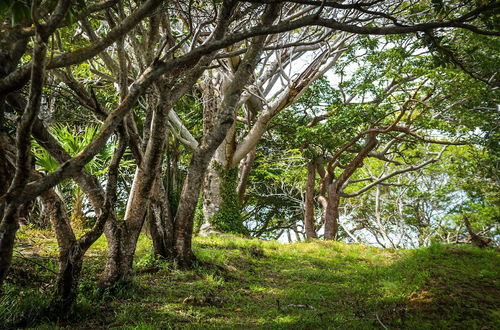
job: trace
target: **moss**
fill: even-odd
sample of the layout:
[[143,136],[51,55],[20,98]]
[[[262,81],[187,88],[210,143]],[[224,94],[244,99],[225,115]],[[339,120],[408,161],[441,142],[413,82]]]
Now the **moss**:
[[201,193],[197,203],[195,211],[193,233],[198,234],[202,225],[204,221],[203,208],[203,197]]
[[238,169],[236,168],[230,169],[216,168],[220,175],[221,181],[221,204],[219,209],[210,220],[210,222],[214,227],[217,230],[224,233],[243,234],[247,234],[247,231],[243,224],[241,216],[241,207],[238,195],[236,190],[237,186]]

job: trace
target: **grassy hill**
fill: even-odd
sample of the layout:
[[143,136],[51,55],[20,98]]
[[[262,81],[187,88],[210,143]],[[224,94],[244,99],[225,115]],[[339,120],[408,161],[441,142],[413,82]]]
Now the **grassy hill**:
[[48,321],[47,316],[55,313],[47,308],[56,263],[56,243],[49,232],[25,230],[20,234],[14,265],[3,296],[0,300],[0,328],[5,327],[28,326],[43,329],[61,328],[82,329],[110,328],[141,329],[198,328],[330,329],[500,329],[500,256],[497,250],[480,250],[472,247],[438,245],[416,250],[383,250],[368,246],[319,241],[291,244],[244,239],[235,237],[199,238],[195,239],[195,251],[199,261],[192,271],[179,270],[175,264],[155,261],[151,256],[149,243],[146,237],[141,237],[136,260],[137,277],[131,285],[117,289],[114,294],[98,292],[95,288],[95,279],[104,266],[105,240],[101,239],[93,247],[84,267],[84,276],[80,289],[77,314],[69,321]]

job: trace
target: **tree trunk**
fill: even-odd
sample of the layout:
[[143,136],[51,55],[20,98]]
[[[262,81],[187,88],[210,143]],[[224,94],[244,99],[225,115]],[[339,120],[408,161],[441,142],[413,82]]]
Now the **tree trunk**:
[[212,219],[220,210],[223,204],[222,197],[223,171],[225,168],[224,163],[224,159],[220,159],[219,147],[215,154],[207,169],[203,187],[203,215],[204,221],[201,227],[201,232],[207,232],[215,229],[212,225]]
[[52,188],[41,195],[40,198],[46,210],[51,222],[52,228],[56,235],[59,251],[59,267],[56,284],[56,289],[53,304],[60,312],[63,317],[70,315],[73,311],[74,303],[76,299],[77,289],[83,262],[83,257],[87,248],[82,248],[80,244],[77,240],[71,227],[70,223],[63,200],[59,196]]
[[249,176],[251,169],[252,169],[256,154],[256,148],[254,147],[245,157],[240,163],[239,180],[237,191],[238,197],[241,203],[244,204],[244,198],[247,186]]
[[[224,140],[216,150],[206,171],[203,187],[203,214],[204,222],[199,230],[201,235],[224,230],[211,221],[221,212],[224,207],[225,171],[229,170],[232,157],[234,153],[235,135],[235,124],[233,124],[226,134]],[[209,75],[210,83],[205,88],[203,116],[204,124],[204,133],[209,134],[213,130],[217,115],[221,110],[221,95],[227,86],[221,75]],[[233,121],[235,120],[236,112],[233,115]]]
[[160,102],[154,111],[150,134],[141,164],[137,167],[128,200],[124,220],[120,221],[113,219],[108,224],[106,230],[106,236],[108,240],[108,260],[105,272],[101,275],[100,287],[111,286],[115,283],[129,280],[132,273],[133,262],[137,241],[144,223],[156,181],[161,179],[161,162],[166,143],[168,114],[172,105],[171,95],[169,87],[170,81],[162,80],[158,84],[160,92]]
[[174,249],[175,259],[181,267],[187,268],[190,267],[193,261],[192,244],[193,225],[195,209],[198,199],[205,172],[209,162],[211,154],[197,150],[193,155],[185,178],[178,209],[175,218],[175,238]]
[[333,191],[330,191],[328,198],[328,203],[324,215],[324,238],[327,240],[334,240],[337,238],[338,230],[339,205],[340,203],[340,195]]
[[[200,234],[202,235],[214,232],[246,234],[246,230],[241,219],[241,205],[237,194],[238,168],[227,168],[214,157],[206,172],[203,199],[204,224],[200,227]],[[215,155],[225,146],[221,145]],[[228,159],[224,157],[224,160]]]
[[318,238],[314,226],[314,196],[315,176],[316,168],[315,164],[312,160],[308,165],[308,172],[306,189],[305,202],[304,223],[306,234],[306,238]]
[[9,203],[5,209],[3,219],[0,225],[0,287],[6,277],[12,260],[13,249],[16,233],[19,228],[18,217],[19,209],[19,205],[11,203]]
[[340,195],[343,186],[352,175],[354,174],[357,169],[363,165],[363,161],[367,156],[377,145],[378,141],[376,137],[376,133],[370,133],[367,137],[367,141],[363,147],[349,164],[344,169],[340,175],[333,183],[329,185],[327,203],[324,215],[325,229],[325,239],[329,240],[333,240],[337,239],[338,227]]
[[[179,205],[175,218],[175,253],[179,263],[182,266],[190,266],[193,260],[192,243],[192,238],[195,209],[206,170],[210,160],[218,147],[219,147],[226,137],[228,132],[234,124],[235,112],[243,90],[253,73],[258,62],[259,57],[262,52],[266,36],[259,36],[254,38],[238,68],[234,75],[232,82],[224,92],[224,97],[218,114],[213,129],[210,130],[209,134],[205,134],[199,147],[194,153],[191,160],[184,183]],[[274,21],[278,14],[280,6],[272,4],[266,8],[262,21],[263,25],[270,25]]]
[[[8,211],[7,204],[0,202],[0,220],[3,219],[7,212],[15,212],[12,216],[16,219],[6,222],[2,222],[0,225],[0,285],[6,277],[12,255],[12,250],[9,251],[8,247],[14,244],[15,234],[19,226],[17,219],[18,209]],[[0,196],[3,196],[7,191],[7,189],[10,185],[15,171],[14,167],[9,159],[7,147],[11,144],[7,135],[0,131],[1,136],[0,145]]]
[[468,218],[464,213],[462,216],[467,230],[471,237],[471,240],[472,244],[480,248],[484,248],[489,246],[490,242],[486,239],[483,238],[476,233],[473,229]]
[[76,299],[78,286],[83,263],[83,257],[85,252],[81,249],[79,244],[75,241],[69,250],[65,251],[60,251],[59,262],[59,268],[56,285],[56,295],[54,303],[64,318],[72,314],[74,310],[74,304]]
[[[6,193],[9,186],[12,180],[15,169],[11,161],[9,161],[7,146],[9,144],[11,144],[7,135],[0,131],[1,136],[0,137],[0,196],[2,196]],[[2,220],[5,209],[6,203],[0,202],[0,218]],[[12,154],[12,158],[14,157]]]
[[108,243],[108,251],[106,267],[99,281],[98,285],[100,289],[111,287],[118,283],[128,282],[132,275],[133,260],[137,241],[140,232],[128,230],[126,221],[110,221],[107,223],[106,236]]
[[147,220],[152,240],[155,257],[163,259],[173,259],[174,225],[173,218],[167,194],[161,180],[157,180],[154,189],[155,190],[151,197],[150,204],[147,215]]

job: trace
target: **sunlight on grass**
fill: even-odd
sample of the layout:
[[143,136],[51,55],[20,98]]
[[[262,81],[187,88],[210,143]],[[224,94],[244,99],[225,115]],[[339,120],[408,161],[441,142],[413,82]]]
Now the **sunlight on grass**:
[[[131,285],[123,288],[114,295],[100,295],[95,288],[95,279],[104,268],[106,241],[103,236],[95,243],[84,263],[84,277],[80,285],[76,324],[81,320],[94,327],[109,326],[129,329],[186,328],[200,329],[239,328],[307,329],[328,327],[337,328],[374,328],[381,327],[377,317],[389,328],[425,328],[431,325],[440,328],[483,327],[496,328],[498,324],[499,287],[498,272],[500,261],[498,251],[455,246],[436,245],[416,250],[383,250],[368,246],[315,240],[308,242],[288,244],[229,236],[204,238],[198,236],[194,241],[194,251],[200,261],[190,270],[181,270],[174,263],[154,260],[150,241],[146,235],[140,235],[135,262],[136,269],[146,269],[154,264],[156,272],[138,274]],[[57,270],[55,239],[47,232],[25,228],[18,237],[20,247],[31,258],[43,255],[43,267],[22,258],[15,257],[12,274],[8,281],[9,293],[0,302],[0,314],[9,316],[5,322],[16,324],[27,318],[51,329],[52,324],[44,324],[38,300],[47,302],[55,275],[46,269]],[[19,294],[19,287],[25,287],[23,295]],[[33,245],[42,240],[44,245]]]

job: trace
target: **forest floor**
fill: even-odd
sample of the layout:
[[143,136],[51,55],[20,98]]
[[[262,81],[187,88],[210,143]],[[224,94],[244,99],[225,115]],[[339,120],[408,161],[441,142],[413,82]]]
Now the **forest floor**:
[[0,328],[32,327],[39,329],[90,329],[113,328],[136,329],[207,328],[319,329],[500,329],[500,252],[492,249],[481,250],[467,246],[433,245],[427,248],[412,250],[380,249],[364,245],[317,241],[289,244],[231,237],[195,238],[194,249],[199,261],[191,271],[179,270],[175,264],[155,261],[152,257],[150,243],[145,235],[140,238],[135,267],[137,273],[133,284],[118,288],[112,293],[95,290],[95,282],[105,263],[106,242],[102,237],[87,254],[80,286],[76,313],[72,319],[63,321],[48,320],[55,313],[50,311],[49,304],[57,263],[57,245],[50,232],[24,228],[19,234],[13,266],[0,301]]

